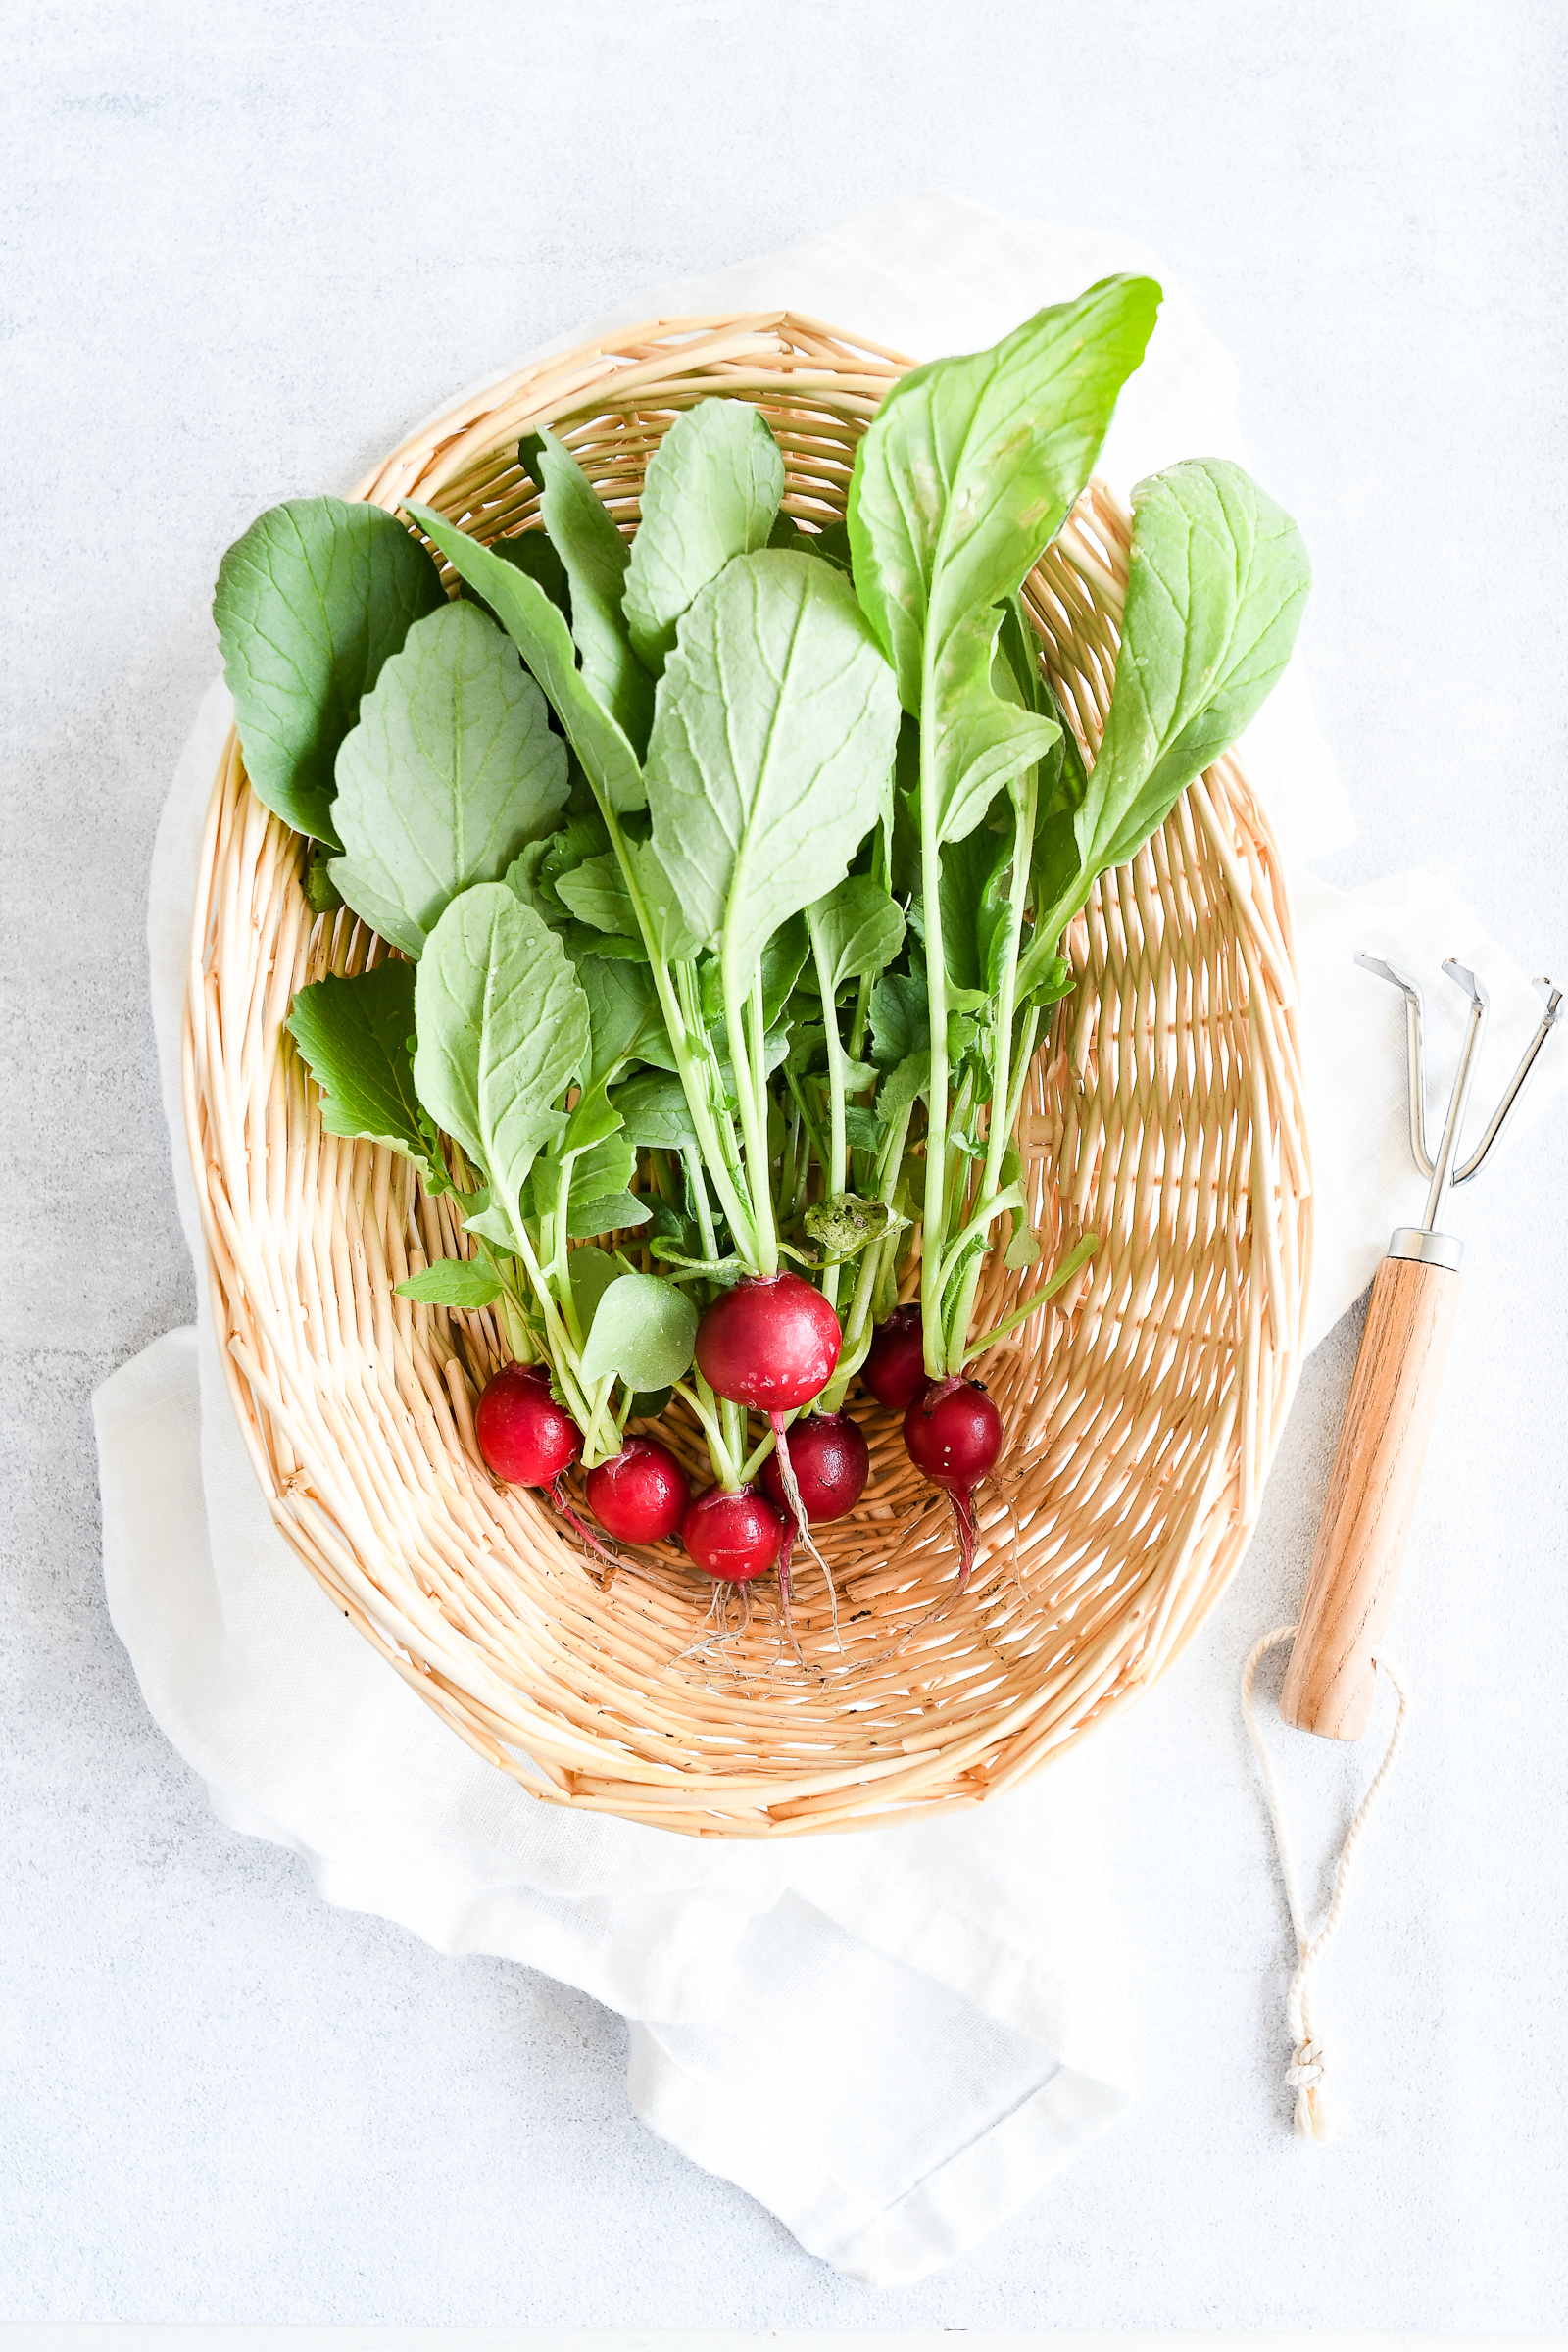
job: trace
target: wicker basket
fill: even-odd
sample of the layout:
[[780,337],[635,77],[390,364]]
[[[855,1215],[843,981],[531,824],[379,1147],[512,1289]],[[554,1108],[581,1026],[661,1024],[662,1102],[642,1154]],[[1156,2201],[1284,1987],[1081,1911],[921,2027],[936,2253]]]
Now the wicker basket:
[[[837,1601],[802,1560],[794,1605],[799,1653],[782,1643],[770,1583],[746,1624],[714,1625],[708,1581],[668,1550],[630,1554],[607,1587],[539,1497],[495,1483],[474,1445],[472,1403],[504,1351],[492,1317],[413,1306],[392,1294],[407,1272],[464,1248],[450,1211],[388,1151],[326,1137],[283,1022],[296,989],[329,970],[354,972],[386,952],[349,913],[317,920],[302,895],[302,844],[253,797],[231,739],[216,783],[200,862],[184,1047],[184,1102],[210,1257],[212,1298],[235,1411],[277,1526],[334,1603],[464,1740],[541,1797],[700,1835],[796,1835],[973,1804],[1016,1783],[1130,1699],[1175,1657],[1242,1557],[1295,1381],[1310,1241],[1309,1185],[1286,892],[1268,826],[1232,760],[1196,782],[1131,867],[1104,876],[1069,940],[1079,977],[1031,1071],[1019,1130],[1045,1259],[1019,1276],[990,1261],[976,1311],[987,1329],[1089,1228],[1102,1241],[1080,1281],[979,1364],[1008,1431],[1000,1476],[981,1497],[981,1559],[960,1597],[948,1505],[908,1465],[894,1418],[865,1405],[873,1477],[855,1515],[821,1534]],[[388,508],[415,494],[490,539],[530,522],[535,497],[514,457],[519,433],[544,421],[561,431],[627,530],[647,460],[675,411],[716,391],[756,400],[781,441],[790,510],[803,518],[840,515],[857,439],[906,360],[792,314],[662,321],[545,362],[477,396],[399,449],[358,493]],[[1127,515],[1096,483],[1025,588],[1050,678],[1092,749],[1108,700],[1127,567]],[[701,1446],[676,1408],[662,1430],[696,1467]]]

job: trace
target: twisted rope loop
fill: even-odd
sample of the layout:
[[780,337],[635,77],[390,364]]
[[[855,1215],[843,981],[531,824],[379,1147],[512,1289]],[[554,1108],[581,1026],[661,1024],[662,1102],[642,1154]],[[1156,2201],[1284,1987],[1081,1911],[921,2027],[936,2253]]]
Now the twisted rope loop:
[[1388,1778],[1406,1726],[1409,1702],[1405,1687],[1386,1658],[1375,1654],[1374,1663],[1388,1678],[1398,1698],[1397,1714],[1387,1749],[1347,1833],[1339,1860],[1330,1903],[1316,1935],[1308,1936],[1295,1857],[1285,1820],[1282,1794],[1253,1705],[1253,1684],[1258,1665],[1269,1649],[1296,1637],[1297,1626],[1277,1628],[1256,1641],[1243,1669],[1241,1691],[1244,1720],[1260,1768],[1298,1949],[1298,1964],[1287,1994],[1286,2013],[1294,2047],[1284,2081],[1296,2093],[1294,2126],[1298,2136],[1322,2143],[1348,2123],[1324,2100],[1327,2054],[1312,2026],[1309,1988],[1312,1973],[1341,1922],[1355,1851],[1374,1805]]

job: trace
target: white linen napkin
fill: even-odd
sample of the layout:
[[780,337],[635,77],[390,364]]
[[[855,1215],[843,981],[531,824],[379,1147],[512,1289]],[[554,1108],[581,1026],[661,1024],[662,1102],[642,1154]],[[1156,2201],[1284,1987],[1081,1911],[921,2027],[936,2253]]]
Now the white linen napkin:
[[[631,2020],[630,2096],[643,2118],[698,2162],[751,2190],[813,2252],[866,2284],[906,2283],[960,2253],[1034,2195],[1131,2097],[1085,1757],[1074,1755],[1015,1793],[950,1822],[771,1846],[704,1842],[537,1803],[456,1740],[332,1610],[271,1526],[232,1418],[206,1303],[203,1253],[178,1095],[180,1008],[199,837],[230,704],[215,685],[181,759],[158,835],[149,920],[153,1007],[181,1218],[204,1297],[196,1328],[166,1334],[95,1395],[109,1605],[150,1708],[230,1825],[303,1853],[326,1898],[397,1919],[441,1949],[511,1956],[584,1988]],[[1493,986],[1493,1030],[1474,1100],[1494,1095],[1538,1018],[1537,1000],[1448,892],[1421,874],[1348,896],[1304,879],[1295,893],[1318,1208],[1308,1341],[1325,1333],[1369,1280],[1391,1229],[1420,1208],[1405,1139],[1402,1005],[1349,960],[1360,944],[1400,956],[1425,972],[1456,952]],[[651,317],[787,304],[925,357],[988,343],[1040,306],[1143,258],[1103,240],[1051,233],[942,196],[893,201],[783,254],[638,297],[588,332]],[[1230,361],[1169,288],[1159,327],[1108,436],[1102,469],[1119,488],[1178,455],[1239,454]],[[1293,670],[1243,746],[1242,760],[1295,860],[1322,855],[1351,836],[1345,800]],[[1554,1038],[1522,1113],[1537,1115],[1568,1064]],[[1447,1008],[1433,998],[1433,1057],[1444,1067]]]

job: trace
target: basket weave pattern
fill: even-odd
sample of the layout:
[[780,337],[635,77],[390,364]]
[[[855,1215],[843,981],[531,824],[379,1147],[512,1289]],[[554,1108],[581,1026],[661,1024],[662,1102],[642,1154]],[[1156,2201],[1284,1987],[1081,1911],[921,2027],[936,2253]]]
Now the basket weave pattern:
[[[799,1556],[792,1649],[782,1642],[772,1586],[717,1626],[708,1580],[668,1548],[630,1553],[606,1587],[540,1496],[497,1485],[474,1446],[472,1405],[505,1351],[493,1315],[418,1307],[392,1295],[407,1273],[466,1249],[447,1199],[431,1200],[396,1154],[327,1136],[283,1021],[300,985],[374,962],[387,951],[350,912],[317,919],[302,894],[303,845],[254,798],[232,738],[217,778],[200,862],[184,1043],[184,1100],[222,1357],[240,1426],[277,1526],[333,1601],[457,1733],[542,1797],[705,1835],[793,1835],[972,1803],[1010,1786],[1134,1695],[1179,1652],[1242,1556],[1294,1385],[1310,1243],[1310,1199],[1287,906],[1276,847],[1234,760],[1207,771],[1131,866],[1104,876],[1068,941],[1080,984],[1056,1013],[1026,1087],[1019,1136],[1044,1260],[1019,1275],[988,1261],[975,1328],[990,1328],[1089,1229],[1102,1244],[1077,1283],[974,1367],[999,1402],[1008,1435],[998,1478],[980,1494],[980,1561],[961,1597],[948,1505],[907,1463],[895,1418],[860,1400],[873,1475],[858,1511],[819,1536],[836,1592]],[[416,495],[488,540],[533,521],[537,498],[514,459],[518,434],[548,422],[568,442],[622,527],[632,528],[646,461],[676,411],[715,391],[756,400],[782,445],[789,511],[819,523],[842,514],[856,442],[905,360],[793,315],[659,322],[537,366],[481,395],[400,448],[357,493],[389,508]],[[1024,589],[1050,677],[1092,753],[1109,697],[1128,557],[1128,517],[1096,483]],[[660,1429],[706,1475],[699,1432],[675,1407]]]

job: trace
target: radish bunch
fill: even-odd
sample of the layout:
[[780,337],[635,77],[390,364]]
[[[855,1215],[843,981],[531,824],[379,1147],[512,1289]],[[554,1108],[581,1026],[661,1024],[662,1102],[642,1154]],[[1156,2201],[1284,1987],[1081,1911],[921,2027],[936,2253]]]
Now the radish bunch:
[[[1094,764],[1047,679],[1023,584],[1084,489],[1122,384],[1141,362],[1160,296],[1150,279],[1115,276],[1027,320],[993,349],[913,369],[887,394],[858,448],[843,522],[829,518],[815,474],[793,478],[763,414],[742,397],[702,398],[672,421],[648,466],[634,530],[619,476],[609,507],[564,441],[543,429],[486,461],[484,498],[523,525],[487,547],[480,515],[298,499],[262,515],[223,560],[215,607],[251,788],[298,833],[310,905],[348,941],[356,917],[385,944],[366,970],[302,988],[287,1021],[331,1130],[403,1152],[428,1195],[449,1195],[466,1254],[409,1272],[399,1296],[443,1314],[489,1313],[512,1358],[480,1397],[475,1435],[496,1477],[539,1490],[596,1550],[672,1543],[720,1583],[788,1578],[795,1546],[859,1502],[870,1457],[846,1402],[856,1379],[902,1421],[909,1460],[951,1500],[960,1588],[976,1557],[977,1490],[1002,1459],[1004,1419],[969,1368],[1090,1258],[1088,1234],[990,1330],[973,1328],[986,1265],[1035,1266],[1052,1171],[1027,1168],[1014,1137],[1045,1016],[1073,984],[1064,938],[1102,871],[1126,862],[1250,718],[1288,658],[1307,582],[1296,527],[1236,466],[1187,463],[1138,485],[1115,682]],[[666,1405],[705,1441],[712,1477],[696,1494],[658,1422]],[[1102,588],[1104,562],[1069,533],[1061,557]],[[585,1517],[563,1483],[580,1464]]]

